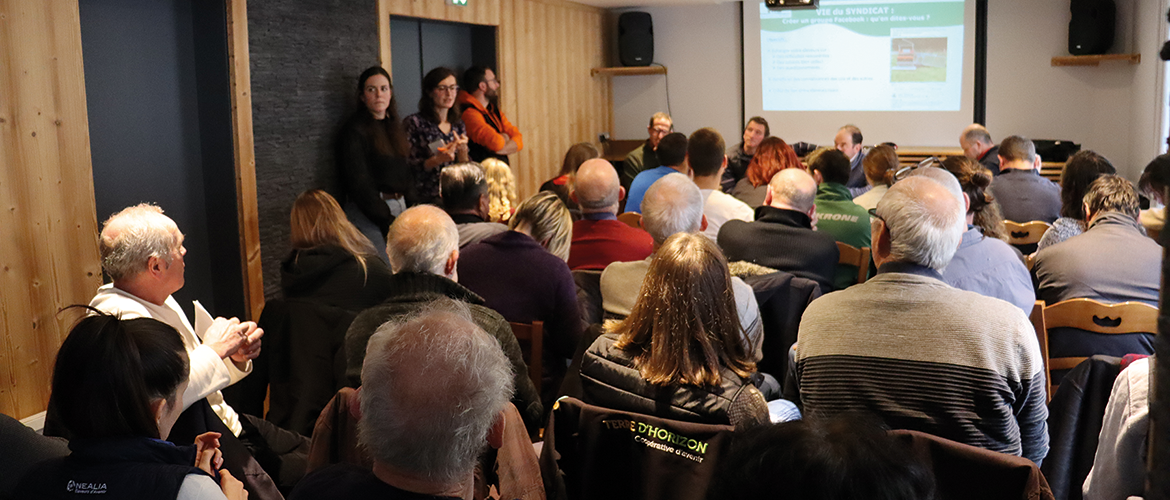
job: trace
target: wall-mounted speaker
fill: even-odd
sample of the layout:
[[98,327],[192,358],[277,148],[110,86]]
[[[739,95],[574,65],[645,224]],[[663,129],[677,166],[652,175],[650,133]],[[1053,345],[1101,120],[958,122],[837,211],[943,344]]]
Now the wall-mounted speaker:
[[618,41],[620,62],[624,66],[648,66],[653,62],[654,49],[653,30],[651,16],[648,12],[625,12],[620,15],[618,21]]
[[1069,25],[1069,39],[1068,50],[1071,55],[1086,55],[1105,54],[1111,47],[1114,41],[1116,17],[1116,8],[1113,0],[1072,0],[1070,8],[1072,16]]

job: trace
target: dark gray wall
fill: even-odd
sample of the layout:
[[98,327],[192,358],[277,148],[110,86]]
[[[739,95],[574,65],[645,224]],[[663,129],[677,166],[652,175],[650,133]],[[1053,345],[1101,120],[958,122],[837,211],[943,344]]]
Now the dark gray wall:
[[99,221],[125,207],[142,202],[158,203],[186,235],[186,286],[174,296],[190,315],[192,299],[199,299],[213,314],[228,316],[243,315],[241,274],[235,200],[234,167],[231,151],[230,109],[223,2],[194,2],[190,0],[83,0],[79,4],[96,206]]
[[355,105],[356,78],[367,67],[379,64],[376,2],[344,0],[251,0],[248,4],[248,20],[259,219],[265,295],[271,297],[279,295],[279,264],[289,251],[289,211],[296,196],[304,190],[320,187],[334,192],[338,183],[334,165],[333,143],[336,130]]

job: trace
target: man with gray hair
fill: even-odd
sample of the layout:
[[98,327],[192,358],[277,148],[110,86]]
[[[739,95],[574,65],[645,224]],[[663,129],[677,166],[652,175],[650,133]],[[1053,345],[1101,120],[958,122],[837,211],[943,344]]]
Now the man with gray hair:
[[581,209],[582,219],[574,222],[570,253],[567,263],[570,269],[601,270],[614,261],[630,261],[644,259],[653,251],[653,242],[649,234],[640,229],[631,227],[617,219],[620,201],[625,195],[625,189],[621,187],[616,169],[607,160],[597,158],[581,163],[575,182],[575,189],[571,196]]
[[440,174],[440,195],[445,210],[455,223],[459,234],[459,248],[476,243],[486,238],[507,230],[507,225],[489,221],[490,198],[488,194],[488,186],[483,167],[477,163],[470,162],[453,165],[443,168]]
[[[1086,298],[1107,303],[1134,301],[1157,307],[1161,285],[1158,271],[1162,261],[1162,247],[1142,233],[1138,217],[1138,196],[1131,182],[1117,175],[1106,175],[1096,179],[1090,186],[1083,200],[1088,230],[1079,235],[1037,252],[1032,270],[1038,291],[1037,296],[1049,305],[1074,298]],[[1123,356],[1130,353],[1153,354],[1153,335],[1139,333],[1123,335],[1103,335],[1071,329],[1063,330],[1050,336],[1050,355],[1054,357],[1073,356],[1079,357],[1100,354]]]
[[364,377],[363,362],[366,358],[367,345],[377,329],[387,322],[415,315],[426,304],[442,298],[457,300],[466,303],[474,323],[494,337],[511,363],[515,393],[512,400],[525,422],[530,434],[535,435],[540,426],[543,408],[522,356],[520,348],[508,322],[498,313],[485,306],[482,298],[456,282],[459,236],[455,224],[443,210],[430,205],[421,205],[405,210],[388,229],[387,251],[393,273],[389,287],[393,292],[384,302],[360,313],[349,327],[345,337],[346,375],[350,386],[357,387],[369,380]]
[[963,130],[959,139],[964,155],[977,161],[995,175],[999,174],[1000,170],[999,147],[995,145],[989,132],[984,126],[976,123],[970,125]]
[[[650,186],[642,202],[643,213],[642,226],[652,236],[655,251],[671,236],[678,233],[696,233],[701,231],[706,223],[703,198],[698,187],[686,176],[680,173],[672,173],[663,177]],[[611,263],[602,273],[600,280],[602,306],[608,315],[623,318],[629,315],[638,296],[654,254],[643,260]],[[732,277],[739,318],[745,333],[749,352],[754,352],[754,361],[762,360],[762,348],[763,336],[758,305],[752,289],[740,278]]]
[[796,351],[798,385],[806,416],[823,416],[855,412],[868,412],[892,429],[912,429],[990,450],[1023,456],[1039,464],[1048,452],[1045,376],[1038,341],[1024,312],[1004,301],[953,288],[945,283],[939,273],[951,260],[966,228],[964,205],[935,180],[912,176],[892,186],[872,213],[873,258],[878,267],[878,275],[862,284],[813,300],[801,319]]
[[506,408],[513,391],[511,365],[497,342],[474,322],[471,312],[465,305],[445,297],[428,304],[415,314],[397,317],[380,326],[370,339],[362,367],[363,386],[360,395],[359,441],[373,458],[373,470],[350,464],[336,464],[304,479],[289,499],[345,498],[350,499],[471,498],[474,471],[479,455],[488,446],[499,448],[502,442]]
[[1032,221],[1041,221],[1051,224],[1059,217],[1061,205],[1061,187],[1039,174],[1040,158],[1036,154],[1034,143],[1026,138],[1018,136],[1009,136],[1000,143],[998,155],[1001,165],[1001,172],[994,180],[989,189],[1001,208],[1004,219],[1021,223]]
[[833,290],[833,280],[840,253],[832,236],[812,230],[812,221],[815,211],[816,182],[808,173],[800,169],[783,169],[771,179],[763,205],[756,210],[756,221],[729,220],[720,230],[717,240],[729,262],[746,261],[776,270],[785,271],[817,282],[824,294]]

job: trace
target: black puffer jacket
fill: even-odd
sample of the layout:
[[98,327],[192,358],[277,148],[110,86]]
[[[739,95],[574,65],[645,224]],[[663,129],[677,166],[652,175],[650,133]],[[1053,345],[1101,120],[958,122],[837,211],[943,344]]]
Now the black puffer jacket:
[[366,269],[364,273],[358,260],[345,250],[336,246],[325,246],[304,250],[293,250],[281,265],[281,284],[284,297],[288,299],[309,299],[324,305],[348,310],[356,313],[381,303],[390,295],[390,270],[382,260],[372,255],[366,257]]
[[598,338],[586,352],[581,367],[581,382],[584,402],[606,408],[637,413],[675,420],[711,424],[730,424],[741,427],[768,421],[768,409],[762,395],[750,381],[743,379],[726,367],[721,371],[722,386],[717,388],[703,388],[692,386],[659,386],[646,381],[634,366],[633,353],[613,347],[619,336],[614,333],[607,333]]

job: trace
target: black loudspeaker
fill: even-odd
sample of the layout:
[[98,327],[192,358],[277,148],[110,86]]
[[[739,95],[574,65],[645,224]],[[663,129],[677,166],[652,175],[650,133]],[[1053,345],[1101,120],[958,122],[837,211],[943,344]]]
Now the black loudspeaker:
[[648,66],[653,62],[654,49],[653,30],[651,16],[648,12],[627,12],[620,15],[618,21],[618,41],[620,62],[624,66]]
[[1070,7],[1072,16],[1069,25],[1069,39],[1068,50],[1071,55],[1086,55],[1105,54],[1111,47],[1114,42],[1116,9],[1114,0],[1072,0]]

